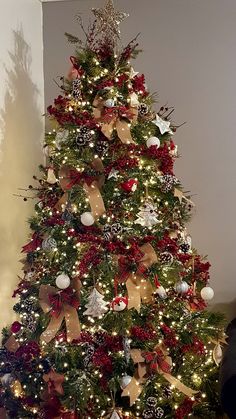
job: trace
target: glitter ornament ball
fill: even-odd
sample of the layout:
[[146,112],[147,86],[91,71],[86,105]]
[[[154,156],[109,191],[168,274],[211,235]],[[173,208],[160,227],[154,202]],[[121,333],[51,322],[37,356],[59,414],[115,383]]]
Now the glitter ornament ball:
[[214,291],[211,287],[207,286],[203,288],[202,288],[201,292],[201,296],[204,300],[209,301],[213,299],[214,295]]
[[114,99],[110,98],[111,99],[107,99],[104,103],[105,106],[109,108],[114,107],[115,106],[115,102]]
[[176,283],[175,288],[176,292],[180,294],[186,294],[188,292],[189,286],[186,281],[180,281]]
[[152,146],[156,146],[156,148],[159,148],[160,146],[160,141],[158,137],[152,136],[154,137],[150,137],[147,141],[146,144],[148,148]]
[[82,214],[81,215],[80,220],[81,218],[81,223],[86,226],[90,226],[94,224],[94,220],[95,221],[93,216],[91,212],[85,212]]
[[128,375],[123,376],[120,380],[120,386],[122,390],[126,388],[131,381],[132,379],[132,377]]
[[57,243],[55,239],[51,237],[47,237],[49,238],[45,238],[42,243],[42,249],[46,251],[52,251],[56,249],[57,247]]
[[6,373],[8,374],[4,374],[1,378],[2,379],[0,379],[3,386],[4,387],[8,387],[12,384],[15,379],[11,374],[12,373]]
[[65,289],[69,287],[70,283],[70,279],[68,275],[64,273],[60,274],[56,279],[56,286],[61,289]]

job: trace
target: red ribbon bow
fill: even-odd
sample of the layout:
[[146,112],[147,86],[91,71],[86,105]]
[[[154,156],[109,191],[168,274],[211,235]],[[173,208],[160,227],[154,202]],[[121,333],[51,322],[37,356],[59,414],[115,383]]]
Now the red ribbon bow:
[[51,305],[52,308],[50,312],[51,315],[57,317],[59,316],[62,310],[63,306],[64,303],[68,304],[68,305],[73,307],[78,310],[79,305],[79,301],[74,292],[72,288],[67,288],[66,290],[60,291],[56,294],[52,295],[54,294],[49,295],[49,301]]
[[[128,278],[130,274],[141,260],[144,255],[144,254],[140,249],[139,247],[133,245],[129,250],[128,254],[124,255],[121,255],[118,260],[118,264],[119,272],[118,277],[121,282],[125,282]],[[141,265],[137,266],[136,273],[139,274],[143,274],[146,270],[147,269],[144,264],[139,264]]]
[[115,107],[109,108],[104,108],[102,114],[103,112],[103,121],[107,123],[110,123],[113,119],[115,117],[125,118],[129,120],[133,118],[133,113],[132,109],[128,108],[127,108],[124,106],[119,106]]
[[86,184],[90,186],[94,180],[95,181],[97,178],[97,176],[89,175],[83,172],[81,172],[72,169],[72,170],[69,171],[69,175],[68,179],[70,180],[68,184],[66,185],[66,189],[71,189],[74,185],[79,184],[83,181],[87,183]]
[[148,363],[152,372],[156,371],[158,368],[159,367],[162,371],[166,373],[170,373],[171,369],[171,368],[167,361],[166,362],[166,357],[162,350],[158,348],[156,348],[154,352],[143,352],[142,355],[147,363]]

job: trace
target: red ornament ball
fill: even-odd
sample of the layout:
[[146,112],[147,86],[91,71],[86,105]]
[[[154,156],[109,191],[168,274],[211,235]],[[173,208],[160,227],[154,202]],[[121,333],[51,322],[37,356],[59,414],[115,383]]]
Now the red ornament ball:
[[20,330],[22,326],[21,323],[20,323],[17,321],[16,321],[12,323],[11,328],[11,332],[14,333],[18,333]]

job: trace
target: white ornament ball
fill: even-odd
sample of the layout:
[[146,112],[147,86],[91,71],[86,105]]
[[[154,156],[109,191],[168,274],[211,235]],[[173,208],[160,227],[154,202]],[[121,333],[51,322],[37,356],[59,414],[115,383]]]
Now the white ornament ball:
[[109,108],[114,107],[115,106],[115,102],[114,99],[110,98],[111,99],[107,99],[104,103],[105,106]]
[[91,212],[85,212],[82,214],[81,215],[80,220],[81,218],[81,223],[86,226],[90,226],[95,223],[93,222],[95,221],[93,216]]
[[180,281],[175,284],[175,288],[176,292],[180,294],[184,294],[188,292],[189,286],[186,281]]
[[1,382],[4,388],[5,387],[9,387],[15,379],[10,373],[8,373],[4,374],[1,378]]
[[147,141],[146,143],[148,148],[152,146],[156,146],[156,148],[159,148],[160,146],[160,142],[159,138],[158,138],[154,136],[152,137],[150,137]]
[[132,377],[128,375],[123,376],[120,380],[120,386],[123,391],[128,385],[131,382],[132,378]]
[[209,301],[213,299],[214,295],[214,291],[211,287],[207,286],[203,288],[202,288],[201,292],[201,296],[204,300]]
[[64,273],[60,274],[56,279],[56,283],[57,287],[61,289],[65,289],[69,287],[70,283],[70,279],[68,275]]

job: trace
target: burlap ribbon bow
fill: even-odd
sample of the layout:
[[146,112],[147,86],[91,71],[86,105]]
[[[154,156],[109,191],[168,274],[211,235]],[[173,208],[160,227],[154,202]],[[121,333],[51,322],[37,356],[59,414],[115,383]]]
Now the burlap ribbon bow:
[[131,349],[130,354],[133,361],[137,366],[134,375],[129,384],[125,388],[122,393],[122,397],[129,396],[130,400],[130,406],[132,406],[135,402],[141,393],[143,388],[143,385],[146,381],[149,375],[153,373],[158,373],[162,375],[169,383],[175,387],[181,392],[187,396],[191,397],[198,392],[193,390],[185,385],[179,380],[174,377],[170,374],[172,363],[171,357],[168,356],[165,348],[160,346],[156,346],[153,352],[144,352],[139,349]]
[[[120,107],[108,108],[104,108],[104,99],[99,97],[95,97],[93,104],[94,108],[93,114],[95,119],[101,123],[101,130],[104,135],[110,140],[112,136],[115,127],[118,136],[122,142],[122,143],[127,144],[134,143],[134,140],[132,138],[130,130],[130,123],[137,120],[138,115],[138,111],[137,107],[131,107],[127,110],[126,108]],[[106,112],[103,111],[106,109]]]
[[91,164],[93,169],[100,174],[96,176],[90,176],[82,172],[76,170],[70,166],[62,166],[59,173],[59,182],[64,194],[56,204],[56,209],[61,210],[62,205],[65,205],[68,201],[68,192],[74,185],[83,183],[82,184],[85,192],[89,201],[90,206],[92,214],[95,220],[105,213],[105,208],[102,196],[100,190],[104,183],[105,178],[103,174],[104,169],[103,164],[100,158],[95,158]]
[[[137,256],[139,261],[138,266],[136,273],[130,272],[127,270],[125,270],[125,260],[123,256],[119,256],[117,260],[119,266],[118,281],[126,282],[126,286],[128,294],[128,309],[134,308],[138,311],[140,311],[141,303],[151,303],[153,299],[153,288],[151,283],[146,277],[146,270],[153,264],[157,262],[157,256],[151,244],[147,243],[140,247],[140,252]],[[137,263],[137,257],[136,260]]]
[[78,305],[78,297],[80,286],[80,281],[76,281],[75,284],[76,291],[76,295],[70,297],[56,288],[52,286],[48,285],[41,285],[39,292],[40,305],[45,313],[50,313],[51,318],[46,330],[42,333],[40,338],[41,342],[49,343],[53,339],[60,328],[63,321],[65,318],[67,337],[67,341],[71,342],[74,340],[79,339],[80,335],[80,324],[78,315],[77,311]]

